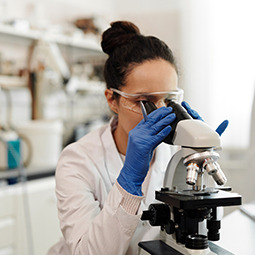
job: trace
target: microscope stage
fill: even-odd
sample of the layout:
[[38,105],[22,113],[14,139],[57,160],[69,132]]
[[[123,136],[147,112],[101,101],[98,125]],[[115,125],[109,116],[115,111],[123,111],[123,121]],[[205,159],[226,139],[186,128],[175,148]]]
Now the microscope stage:
[[176,192],[170,191],[166,191],[156,191],[156,199],[165,203],[169,205],[180,209],[189,210],[197,209],[202,207],[206,207],[210,208],[222,206],[232,206],[241,205],[241,196],[238,194],[220,190],[217,190],[217,192],[210,192],[212,193],[205,192],[200,194],[196,193],[192,194],[192,191],[187,191],[187,194],[183,193]]

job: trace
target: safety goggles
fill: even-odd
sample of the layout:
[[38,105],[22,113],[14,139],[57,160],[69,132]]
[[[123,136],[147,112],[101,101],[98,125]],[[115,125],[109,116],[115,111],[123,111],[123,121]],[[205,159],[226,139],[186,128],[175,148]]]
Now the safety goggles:
[[173,90],[173,91],[160,92],[140,93],[133,94],[124,92],[117,89],[111,88],[110,90],[117,94],[121,96],[120,102],[124,108],[125,108],[137,113],[142,114],[142,113],[140,105],[140,101],[148,101],[153,102],[156,106],[158,108],[165,106],[166,106],[170,99],[171,100],[175,100],[180,103],[183,99],[183,93],[184,93],[182,89]]

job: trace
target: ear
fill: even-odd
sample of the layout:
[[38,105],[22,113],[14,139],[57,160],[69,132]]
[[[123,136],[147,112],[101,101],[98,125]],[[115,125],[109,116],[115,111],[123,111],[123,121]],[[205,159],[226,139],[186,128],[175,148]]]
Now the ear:
[[106,89],[105,92],[105,96],[108,104],[111,110],[117,114],[118,114],[118,103],[116,99],[116,98],[113,97],[113,91],[109,90],[111,89]]

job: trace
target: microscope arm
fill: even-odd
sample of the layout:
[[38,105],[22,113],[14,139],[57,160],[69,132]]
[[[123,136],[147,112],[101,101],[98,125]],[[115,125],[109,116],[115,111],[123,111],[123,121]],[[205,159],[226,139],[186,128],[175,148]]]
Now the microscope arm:
[[186,168],[184,164],[182,159],[196,152],[196,150],[189,148],[181,148],[180,150],[175,153],[168,164],[166,171],[164,180],[163,185],[163,187],[167,187],[172,188],[176,185],[179,187],[185,185],[185,187],[187,186],[184,181],[186,178]]

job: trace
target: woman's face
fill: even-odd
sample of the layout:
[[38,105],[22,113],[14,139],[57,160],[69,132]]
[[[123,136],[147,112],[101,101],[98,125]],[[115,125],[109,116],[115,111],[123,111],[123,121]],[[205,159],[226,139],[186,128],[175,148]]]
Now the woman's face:
[[[120,89],[122,92],[134,94],[140,93],[163,92],[168,92],[177,89],[177,83],[178,79],[177,74],[174,67],[167,61],[160,59],[147,61],[134,67],[127,77],[125,86],[121,87]],[[112,99],[112,91],[106,90],[105,94],[109,105],[112,110],[118,114],[118,124],[116,129],[114,133],[114,138],[117,146],[120,153],[125,154],[127,145],[129,131],[135,127],[143,118],[141,111],[137,111],[135,106],[135,102],[129,99],[119,95],[118,99]],[[164,106],[159,104],[158,102],[157,107]]]

